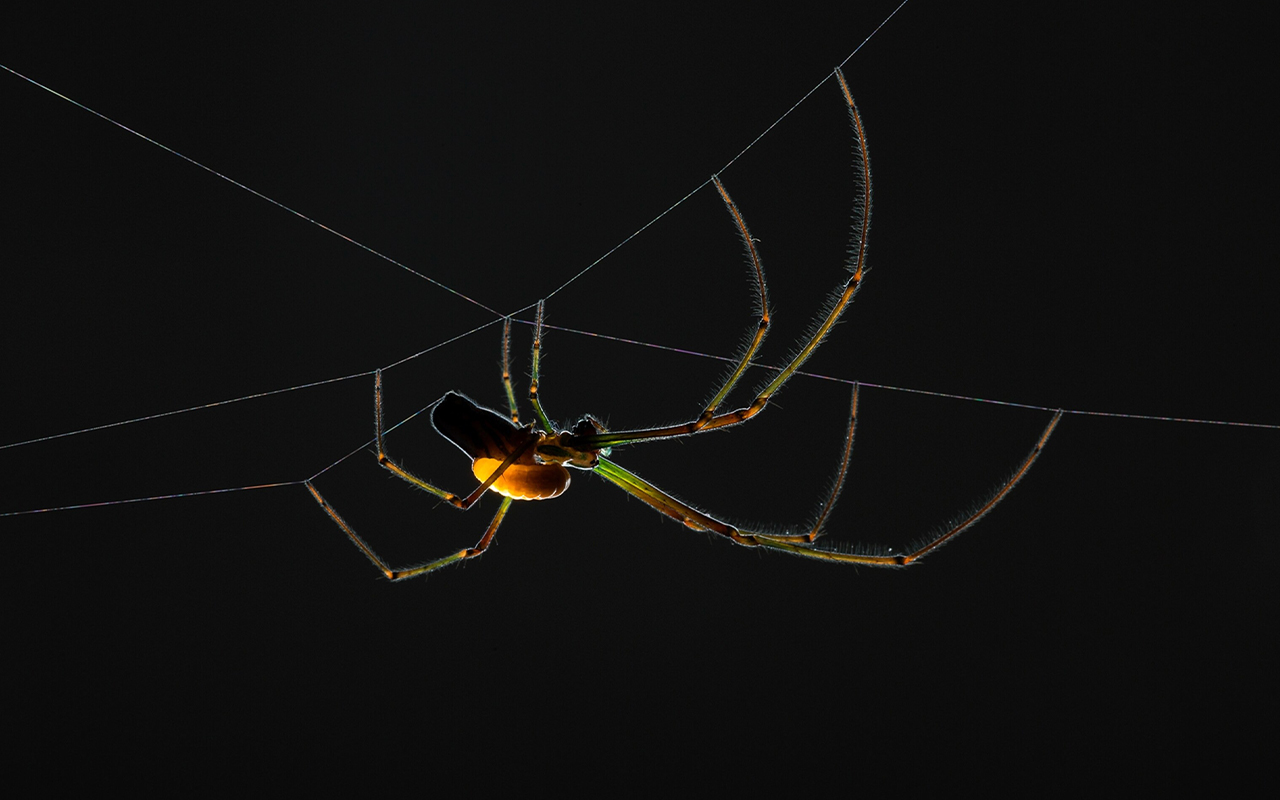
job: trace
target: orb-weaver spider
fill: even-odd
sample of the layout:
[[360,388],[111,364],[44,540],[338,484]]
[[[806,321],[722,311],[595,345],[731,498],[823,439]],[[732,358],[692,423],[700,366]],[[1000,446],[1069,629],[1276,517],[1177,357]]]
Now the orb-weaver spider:
[[852,450],[858,405],[858,386],[854,384],[849,423],[839,469],[830,494],[808,533],[796,535],[754,532],[721,521],[673,497],[606,458],[613,447],[654,440],[688,436],[745,422],[759,413],[823,341],[860,288],[865,273],[872,184],[863,125],[842,72],[834,70],[847,105],[855,137],[855,169],[859,197],[854,209],[855,235],[847,268],[852,274],[815,329],[790,362],[745,408],[723,413],[718,409],[751,365],[771,322],[761,259],[742,216],[717,176],[713,180],[747,247],[761,315],[756,332],[732,373],[697,418],[681,425],[611,432],[592,416],[584,416],[571,431],[556,432],[538,398],[540,352],[543,327],[543,303],[539,301],[534,335],[529,399],[539,423],[521,426],[509,368],[510,319],[505,323],[503,339],[503,380],[511,419],[450,391],[433,407],[432,422],[438,432],[471,457],[473,474],[482,482],[465,498],[434,486],[405,470],[385,452],[381,370],[375,374],[375,424],[378,463],[393,474],[465,511],[491,490],[504,496],[500,507],[476,546],[419,566],[400,570],[392,569],[359,537],[308,480],[306,484],[314,498],[365,555],[391,580],[402,580],[480,555],[488,548],[513,501],[550,499],[565,493],[571,481],[568,467],[591,471],[691,529],[715,533],[741,545],[766,548],[828,561],[886,566],[910,564],[969,528],[1001,501],[1032,466],[1064,413],[1057,411],[1026,458],[996,493],[960,522],[903,555],[845,552],[815,547],[842,487]]

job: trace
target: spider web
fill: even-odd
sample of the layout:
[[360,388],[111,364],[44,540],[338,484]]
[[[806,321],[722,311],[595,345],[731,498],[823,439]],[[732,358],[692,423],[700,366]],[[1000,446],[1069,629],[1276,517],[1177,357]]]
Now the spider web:
[[[371,368],[362,371],[215,402],[154,414],[131,418],[115,422],[13,442],[5,445],[1,449],[9,449],[82,434],[92,431],[124,426],[221,406],[269,397],[334,383],[357,380],[372,375]],[[429,282],[463,301],[483,309],[494,317],[492,321],[462,330],[451,337],[383,366],[387,368],[412,361],[426,354],[446,349],[452,344],[492,328],[502,316],[501,312],[488,305],[453,289],[433,278],[385,256],[377,255],[420,279]],[[580,270],[547,294],[548,298],[557,296],[576,283],[611,255],[665,217],[673,210],[683,205],[707,186],[706,181],[689,192],[649,222],[641,226],[603,255]],[[666,350],[711,359],[729,360],[727,356],[714,355],[704,352],[648,342],[634,341],[590,331],[580,330],[568,325],[561,326],[551,325],[556,330],[649,348]],[[1156,415],[1145,415],[1079,410],[1067,410],[1068,414],[1105,416],[1253,427],[1276,428],[1274,424],[1195,419]],[[1032,409],[1048,410],[1043,406],[1026,403],[989,400],[959,393],[947,393],[870,383],[862,385],[927,395]],[[829,78],[823,78],[719,170],[723,172],[736,163],[780,123],[824,85]],[[338,236],[359,247],[372,252],[367,246],[291,209],[285,208],[291,213],[301,216],[310,223]],[[893,10],[887,18],[851,53],[840,63],[845,64],[903,7],[904,3]],[[202,493],[233,491],[244,489],[297,484],[300,480],[278,483],[210,490]],[[258,192],[215,172],[219,177],[229,181],[238,187],[284,208],[281,204]],[[800,373],[832,381],[851,383],[850,378],[814,373]],[[189,161],[193,160],[145,136],[147,141]],[[363,443],[332,463],[338,463],[364,448]],[[531,304],[510,313],[517,316],[528,312]],[[151,498],[139,498],[131,500],[108,501],[113,503],[130,502]],[[70,102],[97,114],[74,100],[63,97]],[[36,84],[56,95],[64,97],[52,89]],[[6,513],[32,513],[28,511]],[[130,130],[135,135],[142,135]]]

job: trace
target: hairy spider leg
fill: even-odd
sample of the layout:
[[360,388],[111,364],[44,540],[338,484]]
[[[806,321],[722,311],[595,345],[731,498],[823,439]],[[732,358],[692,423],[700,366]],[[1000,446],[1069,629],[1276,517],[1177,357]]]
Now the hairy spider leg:
[[314,498],[329,516],[348,536],[351,540],[383,573],[389,580],[398,581],[424,574],[456,562],[479,556],[488,548],[513,501],[511,497],[504,497],[498,510],[481,539],[471,548],[461,550],[443,558],[410,568],[397,570],[390,567],[355,531],[320,494],[311,482],[307,480],[306,485]]
[[980,507],[949,529],[915,547],[911,552],[900,555],[826,550],[814,547],[813,543],[824,533],[824,524],[842,489],[851,456],[858,409],[858,388],[855,383],[851,405],[850,419],[837,476],[830,493],[808,533],[798,535],[757,532],[738,527],[715,518],[681,501],[613,462],[602,457],[595,473],[664,514],[692,529],[716,533],[744,546],[761,547],[819,560],[880,566],[906,566],[938,548],[975,524],[1005,498],[1026,473],[1037,458],[1063,415],[1060,409],[1044,429],[1031,452],[1020,464],[1009,479]]
[[[612,461],[602,460],[595,473],[664,514],[694,530],[714,532],[745,546],[760,546],[759,537],[715,518],[677,499]],[[808,533],[799,535],[774,535],[769,538],[777,542],[812,543],[822,535],[825,522],[841,492],[849,464],[855,434],[859,395],[859,386],[855,384],[852,391],[850,418],[838,472],[830,493]]]
[[919,543],[908,554],[896,555],[833,551],[810,547],[794,542],[791,537],[779,537],[768,534],[754,534],[757,543],[761,546],[810,558],[837,562],[858,563],[880,566],[904,566],[918,560],[946,543],[978,522],[1007,496],[1026,474],[1038,457],[1063,416],[1063,410],[1059,409],[1045,427],[1032,450],[1003,485],[975,510],[941,534]]
[[[767,327],[769,318],[762,270],[757,251],[744,219],[718,179],[714,182],[736,222],[757,275],[762,316],[757,335],[738,366],[701,416],[687,423],[674,426],[570,437],[574,447],[608,447],[658,439],[686,436],[743,422],[760,412],[772,397],[817,349],[857,293],[867,269],[866,260],[871,202],[871,179],[865,130],[845,77],[837,67],[835,73],[848,109],[855,136],[855,160],[859,198],[854,211],[855,227],[854,244],[847,267],[852,274],[841,291],[824,311],[808,340],[783,370],[759,392],[755,400],[743,409],[717,415],[715,409],[746,371]],[[613,462],[601,457],[595,472],[652,507],[692,529],[714,532],[745,546],[763,547],[821,560],[899,567],[925,556],[975,524],[1009,494],[1038,457],[1064,413],[1059,409],[1045,428],[1032,451],[1008,479],[984,504],[940,535],[927,540],[905,555],[895,555],[825,550],[812,546],[823,533],[823,526],[842,489],[852,451],[858,407],[858,387],[854,385],[850,419],[837,479],[812,528],[804,535],[781,535],[743,530],[715,518],[675,498]]]
[[[461,510],[467,510],[538,442],[538,436],[528,436],[510,448],[511,452],[480,483],[467,497],[463,498],[426,482],[402,467],[388,455],[385,445],[383,413],[383,393],[381,369],[375,372],[375,422],[378,463],[403,480],[431,493]],[[372,549],[323,497],[309,480],[304,483],[313,497],[330,518],[347,534],[350,539],[389,579],[396,581],[421,575],[459,561],[475,557],[483,553],[490,545],[514,498],[506,495],[481,539],[472,547],[422,565],[406,569],[393,569]],[[509,399],[512,417],[516,418],[516,409],[509,376],[509,344],[510,326],[509,321],[504,327],[503,356],[503,378]],[[446,402],[451,395],[447,395],[440,402]]]
[[530,384],[528,397],[542,428],[549,434],[555,434],[554,427],[545,413],[540,400],[540,361],[542,342],[542,338],[544,334],[544,300],[538,300],[532,347],[532,360]]
[[736,369],[700,417],[679,425],[571,437],[572,444],[583,449],[611,447],[652,440],[686,436],[742,423],[761,412],[769,401],[820,346],[860,289],[865,274],[871,205],[871,176],[865,130],[847,82],[838,67],[835,72],[848,108],[855,137],[854,162],[859,196],[853,211],[855,226],[854,246],[846,266],[851,275],[844,286],[824,310],[810,337],[783,370],[762,389],[749,405],[731,412],[715,414],[718,405],[729,393],[749,366],[756,351],[763,340],[770,321],[763,270],[754,241],[741,214],[718,179],[714,183],[731,213],[747,248],[749,258],[756,272],[761,317],[757,332]]
[[[714,413],[750,367],[771,322],[761,259],[741,213],[717,177],[712,179],[742,236],[756,280],[759,316],[757,329],[738,364],[698,418],[682,425],[611,433],[591,417],[585,418],[574,431],[556,434],[539,397],[541,344],[544,331],[544,302],[537,303],[529,397],[545,436],[529,427],[518,428],[518,414],[509,368],[510,318],[504,324],[502,378],[512,422],[508,429],[501,416],[451,392],[441,400],[432,416],[438,430],[473,458],[473,470],[482,483],[465,499],[427,483],[400,466],[385,452],[381,371],[375,373],[375,419],[378,463],[399,477],[465,511],[492,487],[505,497],[481,540],[473,547],[407,570],[392,570],[322,497],[309,480],[305,484],[319,505],[380,570],[393,581],[413,577],[480,554],[487,549],[514,499],[538,499],[560,495],[568,486],[568,475],[559,461],[590,470],[659,511],[692,529],[716,533],[744,546],[762,547],[820,560],[898,567],[918,560],[975,524],[1007,496],[1035,462],[1064,413],[1056,412],[1029,455],[991,497],[961,521],[903,555],[828,550],[815,547],[844,484],[853,447],[858,410],[859,386],[853,386],[849,422],[836,479],[809,532],[802,534],[756,532],[735,527],[690,506],[606,458],[611,446],[688,435],[744,422],[759,412],[825,339],[859,289],[865,272],[871,195],[870,173],[865,131],[844,75],[835,69],[856,136],[855,159],[861,196],[855,206],[855,244],[847,266],[852,275],[821,315],[809,338],[783,370],[744,408],[724,414]],[[497,482],[520,461],[522,469],[544,470],[549,466],[565,473],[548,492],[534,495],[514,495]],[[446,425],[435,419],[449,402],[462,410],[448,412]],[[514,485],[524,489],[541,479],[516,478]],[[548,438],[539,456],[521,458]],[[558,460],[553,464],[543,464],[544,455]],[[507,456],[498,464],[494,450]]]
[[518,408],[511,379],[510,368],[509,348],[511,325],[511,319],[508,315],[504,320],[502,354],[502,379],[505,393],[508,403],[512,423],[518,426],[520,425]]

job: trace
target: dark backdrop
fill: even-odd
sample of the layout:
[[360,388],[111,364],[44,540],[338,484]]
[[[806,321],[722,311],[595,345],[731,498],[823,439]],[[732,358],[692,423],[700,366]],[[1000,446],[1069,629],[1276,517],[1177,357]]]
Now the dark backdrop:
[[[957,754],[974,774],[1041,762],[1086,774],[1115,762],[1137,783],[1198,768],[1185,754],[1277,707],[1263,642],[1275,632],[1279,437],[1276,430],[1069,415],[1024,484],[979,528],[907,571],[844,567],[749,551],[683,529],[585,474],[559,502],[518,505],[482,560],[402,585],[387,585],[298,486],[0,518],[11,660],[19,662],[14,724],[40,752],[109,754],[114,773],[208,758],[286,766],[337,747],[373,774],[432,774],[474,760],[534,778],[565,763],[661,774],[689,758],[748,777],[781,753],[850,782],[889,763]],[[1266,108],[1275,104],[1247,21],[1127,7],[1055,12],[920,1],[907,6],[844,68],[868,126],[876,190],[869,278],[854,307],[808,368],[839,379],[1057,408],[1276,424],[1273,199]],[[3,57],[10,66],[505,314],[529,307],[703,182],[805,94],[873,30],[894,4],[872,2],[849,10],[703,16],[518,13],[421,17],[202,13],[169,22],[123,15],[25,27]],[[371,371],[491,321],[495,316],[5,74],[5,443]],[[373,432],[369,376],[0,452],[4,512],[300,480],[362,446]],[[1026,453],[1050,412],[867,388],[851,476],[832,528],[839,541],[904,545],[983,497]],[[729,355],[754,322],[740,245],[713,192],[705,188],[549,301],[550,323],[700,353]],[[842,275],[852,194],[848,122],[830,80],[722,176],[761,241],[777,319],[761,361],[780,362]],[[619,463],[731,520],[795,522],[813,512],[834,469],[847,410],[848,384],[798,377],[758,421],[736,431],[616,451]],[[723,365],[696,356],[552,330],[546,341],[544,402],[561,419],[592,411],[617,428],[688,419],[711,393]],[[317,481],[333,503],[395,564],[415,563],[472,543],[495,503],[463,516],[387,477],[363,451]],[[498,406],[499,329],[493,326],[386,372],[389,414],[399,420],[453,388]],[[390,439],[408,466],[451,488],[468,487],[466,462],[419,418]],[[514,349],[523,386],[529,328],[516,325]]]

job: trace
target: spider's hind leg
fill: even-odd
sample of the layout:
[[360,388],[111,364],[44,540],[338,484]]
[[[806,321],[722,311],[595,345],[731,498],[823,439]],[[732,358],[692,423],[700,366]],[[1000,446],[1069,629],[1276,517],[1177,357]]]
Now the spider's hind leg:
[[854,382],[852,391],[850,417],[839,467],[828,496],[821,507],[808,533],[797,535],[783,535],[761,534],[757,537],[763,540],[764,546],[768,546],[768,542],[790,542],[798,544],[812,544],[826,534],[825,524],[842,492],[850,461],[854,443],[859,402],[860,385]]
[[[849,563],[859,563],[881,566],[904,566],[919,560],[973,526],[1005,499],[1026,474],[1037,459],[1063,416],[1064,411],[1058,410],[1043,430],[1031,451],[998,490],[975,510],[940,534],[914,546],[911,552],[901,555],[895,555],[861,552],[843,552],[812,547],[799,542],[793,537],[779,537],[766,534],[754,534],[755,541],[762,546],[816,559]],[[844,469],[848,462],[848,449],[852,442],[852,427],[839,480],[843,480]],[[839,481],[835,492],[823,512],[824,517],[839,491]]]
[[427,573],[456,562],[462,561],[481,555],[490,545],[512,502],[511,498],[505,496],[497,512],[482,537],[473,547],[458,551],[448,556],[415,567],[403,569],[393,569],[370,547],[321,495],[309,480],[304,483],[312,496],[325,512],[347,535],[350,539],[389,580],[398,581]]

